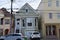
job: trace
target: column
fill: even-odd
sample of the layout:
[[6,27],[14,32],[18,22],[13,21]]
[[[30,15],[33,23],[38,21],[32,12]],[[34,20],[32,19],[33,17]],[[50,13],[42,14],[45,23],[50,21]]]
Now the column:
[[22,18],[20,18],[20,32],[21,34],[22,26]]
[[17,23],[16,19],[17,20],[15,17],[15,26],[14,33],[16,33]]
[[46,28],[47,32],[47,35],[49,35],[49,26],[47,24]]
[[38,18],[36,16],[35,20],[36,18],[36,27],[35,25],[37,31],[38,29]]
[[51,35],[53,35],[53,26],[51,24]]

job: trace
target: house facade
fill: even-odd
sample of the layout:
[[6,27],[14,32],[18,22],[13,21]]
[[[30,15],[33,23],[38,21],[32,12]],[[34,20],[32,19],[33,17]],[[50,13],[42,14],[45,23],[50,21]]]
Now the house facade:
[[10,18],[11,14],[4,8],[0,9],[0,36],[9,34],[10,32],[10,24],[11,16]]
[[38,31],[38,18],[39,16],[33,8],[27,3],[23,6],[22,6],[18,12],[16,12],[15,17],[15,33],[21,33],[26,36],[30,37],[31,33],[35,31]]
[[38,7],[38,10],[40,11],[38,11],[42,18],[42,33],[43,39],[46,39],[47,37],[47,40],[50,38],[51,38],[51,40],[53,39],[56,40],[60,39],[60,0],[41,0],[41,2]]

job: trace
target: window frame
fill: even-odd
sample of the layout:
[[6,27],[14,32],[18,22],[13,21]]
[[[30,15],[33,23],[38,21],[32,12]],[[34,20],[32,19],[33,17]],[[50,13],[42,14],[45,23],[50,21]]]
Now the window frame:
[[56,6],[59,7],[60,3],[59,5],[59,0],[56,0]]
[[[5,24],[10,24],[10,19],[5,19]],[[8,22],[7,23],[7,21],[8,21]]]
[[32,26],[32,25],[31,21],[29,24],[28,22],[28,26]]
[[49,8],[52,4],[52,1],[50,0],[48,0],[48,6]]
[[60,19],[60,13],[57,13],[57,18]]
[[53,15],[52,13],[49,13],[49,19],[52,19]]

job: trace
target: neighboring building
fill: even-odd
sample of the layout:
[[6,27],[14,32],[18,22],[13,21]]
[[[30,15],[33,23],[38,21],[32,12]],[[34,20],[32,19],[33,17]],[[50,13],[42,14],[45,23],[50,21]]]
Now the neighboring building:
[[38,31],[38,18],[39,16],[33,8],[27,3],[23,6],[22,7],[17,13],[16,11],[15,18],[15,33],[21,33],[26,36],[30,37],[31,33],[35,31]]
[[[11,16],[10,18],[11,14],[4,8],[0,9],[0,36],[9,34],[10,32],[10,24]],[[13,18],[13,17],[12,16],[12,18]]]
[[60,0],[41,0],[41,2],[38,7],[38,11],[40,14],[42,18],[42,27],[41,25],[42,29],[41,32],[42,30],[42,34],[43,38],[47,38],[47,40],[48,40],[48,37],[50,39],[51,37],[51,40],[53,39],[56,40],[60,38]]

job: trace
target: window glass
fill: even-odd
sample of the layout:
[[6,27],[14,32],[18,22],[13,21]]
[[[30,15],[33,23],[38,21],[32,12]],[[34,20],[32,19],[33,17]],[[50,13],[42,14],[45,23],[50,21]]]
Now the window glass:
[[22,24],[24,28],[26,25],[26,18],[24,18],[23,20],[22,18]]
[[20,21],[19,17],[17,20],[18,21]]
[[9,24],[10,22],[10,20],[9,19],[5,19],[5,24]]
[[16,33],[19,33],[19,29],[16,29]]
[[4,24],[3,23],[3,18],[1,18],[0,21],[0,25]]
[[57,13],[57,18],[60,19],[60,13]]
[[52,19],[52,13],[49,13],[49,18]]
[[26,12],[28,12],[28,9],[26,9]]
[[32,23],[28,23],[28,26],[32,26]]
[[56,6],[59,7],[59,1],[57,0],[56,2]]
[[16,24],[19,25],[19,22]]
[[52,1],[50,0],[48,0],[48,7],[50,7],[52,3]]

